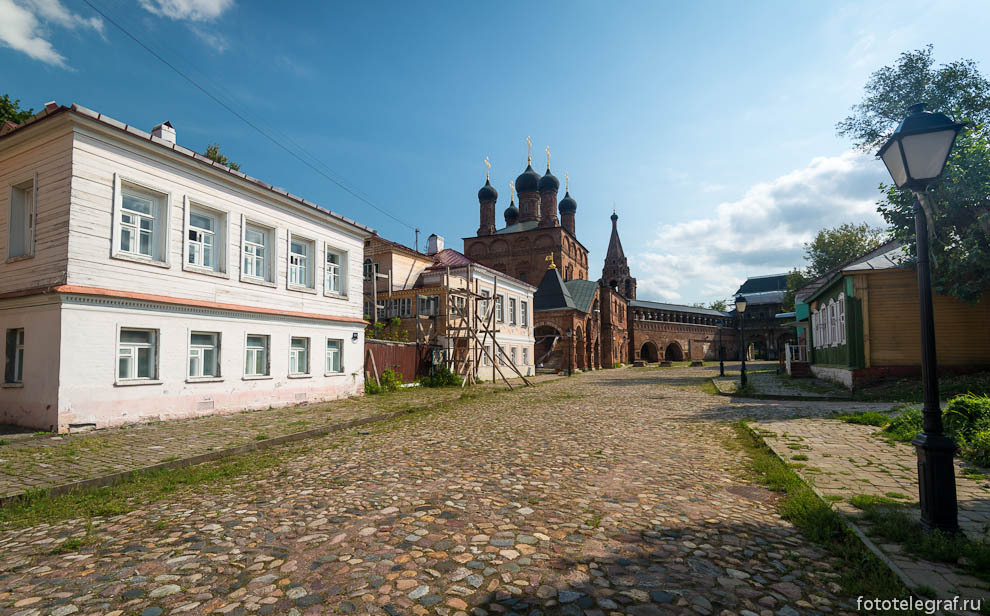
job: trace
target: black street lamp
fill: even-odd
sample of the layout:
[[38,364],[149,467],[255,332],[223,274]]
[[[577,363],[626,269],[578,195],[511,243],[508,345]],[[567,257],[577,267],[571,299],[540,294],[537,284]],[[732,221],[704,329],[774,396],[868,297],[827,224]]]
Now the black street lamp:
[[574,332],[573,328],[569,328],[566,333],[569,339],[568,362],[568,377],[572,376],[573,367],[574,351],[575,353],[574,344]]
[[739,316],[740,324],[740,338],[741,360],[740,388],[745,388],[747,384],[746,365],[746,349],[744,331],[744,316],[747,305],[747,299],[742,295],[738,295],[735,299],[736,310]]
[[921,328],[921,366],[924,397],[923,430],[912,442],[916,447],[918,460],[919,492],[922,525],[928,530],[959,531],[953,458],[957,446],[944,432],[939,399],[929,251],[929,224],[933,223],[931,201],[926,190],[942,173],[956,137],[965,124],[954,122],[944,114],[924,111],[925,104],[921,103],[908,108],[909,115],[904,119],[878,153],[898,188],[911,190],[915,196],[914,211],[917,248],[917,265]]
[[719,355],[719,359],[720,377],[724,377],[724,349],[722,341],[722,329],[724,325],[724,321],[720,320],[718,322],[718,335]]

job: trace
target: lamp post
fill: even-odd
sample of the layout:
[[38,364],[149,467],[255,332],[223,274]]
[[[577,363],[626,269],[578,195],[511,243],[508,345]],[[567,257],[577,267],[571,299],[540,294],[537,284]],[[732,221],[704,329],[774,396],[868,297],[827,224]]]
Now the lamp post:
[[574,332],[573,328],[568,328],[567,332],[566,332],[569,339],[568,366],[568,377],[572,376],[574,353]]
[[745,388],[747,384],[746,365],[746,350],[744,330],[744,316],[747,305],[747,299],[742,295],[738,295],[735,299],[736,310],[739,316],[740,322],[740,345],[741,361],[740,388]]
[[912,442],[916,447],[918,460],[919,492],[922,525],[928,530],[958,531],[957,507],[953,460],[956,447],[952,439],[944,434],[939,400],[929,252],[929,226],[933,221],[932,203],[926,191],[941,175],[956,137],[965,124],[954,122],[944,114],[924,111],[924,102],[908,108],[909,113],[876,155],[884,162],[897,188],[911,190],[915,195],[914,209],[917,249],[917,266],[921,329],[921,368],[924,397],[923,430]]
[[719,356],[719,366],[720,372],[719,376],[724,378],[724,350],[722,342],[722,328],[724,324],[724,321],[720,320],[718,322],[718,334]]

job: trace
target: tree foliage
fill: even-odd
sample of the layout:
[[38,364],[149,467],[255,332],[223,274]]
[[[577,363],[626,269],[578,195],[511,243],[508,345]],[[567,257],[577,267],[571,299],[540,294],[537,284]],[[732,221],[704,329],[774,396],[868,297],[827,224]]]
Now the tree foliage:
[[723,312],[727,311],[727,299],[718,299],[711,302],[707,307],[709,309]]
[[811,242],[805,244],[805,255],[808,262],[807,275],[812,279],[819,277],[849,261],[880,246],[884,242],[885,229],[872,227],[865,223],[858,224],[846,223],[837,227],[820,230]]
[[789,312],[795,310],[795,295],[798,290],[812,280],[803,269],[793,269],[788,275],[786,282],[786,289],[782,304],[782,311]]
[[11,100],[8,94],[0,95],[0,124],[8,120],[18,125],[23,122],[34,114],[33,109],[20,109],[20,99]]
[[223,165],[227,166],[236,171],[240,171],[240,165],[230,160],[220,150],[218,143],[213,143],[209,145],[203,155],[214,161]]
[[[854,106],[851,114],[837,125],[839,134],[851,138],[858,148],[875,152],[904,117],[909,106],[917,102],[925,102],[931,110],[945,112],[956,121],[969,121],[969,126],[960,134],[940,181],[929,189],[933,208],[931,253],[933,286],[938,293],[975,303],[990,286],[990,120],[990,83],[972,60],[962,59],[936,67],[932,55],[932,46],[903,53],[894,65],[880,68],[868,80],[862,102]],[[916,256],[912,193],[883,184],[878,209],[890,227],[893,235],[905,242],[911,260]]]

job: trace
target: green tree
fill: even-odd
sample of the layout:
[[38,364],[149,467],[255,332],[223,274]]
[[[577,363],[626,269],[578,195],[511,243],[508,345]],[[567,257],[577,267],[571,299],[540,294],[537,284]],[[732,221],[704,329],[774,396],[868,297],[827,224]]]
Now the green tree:
[[216,162],[229,167],[234,170],[240,171],[240,165],[230,160],[220,150],[220,146],[216,143],[209,144],[204,154],[205,156]]
[[855,258],[880,246],[885,240],[885,229],[872,227],[865,223],[857,224],[846,223],[837,227],[820,230],[811,242],[805,244],[805,254],[808,264],[806,275],[811,279],[817,278]]
[[793,269],[788,275],[786,282],[786,289],[782,304],[782,311],[789,312],[795,310],[795,293],[813,279],[806,274],[805,270],[797,269]]
[[[906,114],[907,107],[917,102],[926,102],[930,109],[947,113],[954,119],[971,122],[960,135],[940,181],[930,188],[933,211],[931,252],[933,271],[933,285],[938,293],[975,303],[990,286],[990,135],[990,83],[973,61],[964,59],[936,66],[932,56],[932,46],[903,53],[894,65],[884,67],[872,74],[866,85],[863,101],[852,108],[852,113],[837,125],[838,133],[851,139],[859,149],[875,152]],[[895,237],[905,242],[910,259],[916,255],[912,194],[887,184],[881,186],[882,195],[878,207]]]
[[6,93],[0,96],[0,124],[8,120],[16,124],[20,124],[33,115],[35,115],[33,109],[20,109],[20,99],[11,100]]
[[727,299],[719,299],[713,301],[708,305],[708,309],[713,310],[725,312],[727,311]]

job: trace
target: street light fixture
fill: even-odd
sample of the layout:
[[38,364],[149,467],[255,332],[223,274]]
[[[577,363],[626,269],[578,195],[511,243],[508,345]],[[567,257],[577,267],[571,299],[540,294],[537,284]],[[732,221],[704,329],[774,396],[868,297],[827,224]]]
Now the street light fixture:
[[953,459],[956,448],[954,441],[944,434],[939,398],[929,251],[929,225],[932,221],[932,204],[925,190],[941,176],[956,137],[965,124],[954,122],[944,114],[925,111],[923,102],[908,108],[909,113],[876,155],[884,162],[897,188],[911,190],[915,196],[914,211],[917,248],[917,266],[921,329],[921,366],[924,397],[923,430],[912,442],[916,447],[918,460],[919,492],[922,525],[928,530],[959,531]]
[[747,384],[746,365],[746,350],[744,332],[744,316],[747,306],[747,299],[742,295],[738,295],[735,299],[736,310],[739,315],[740,323],[740,337],[741,361],[740,388],[745,388]]

